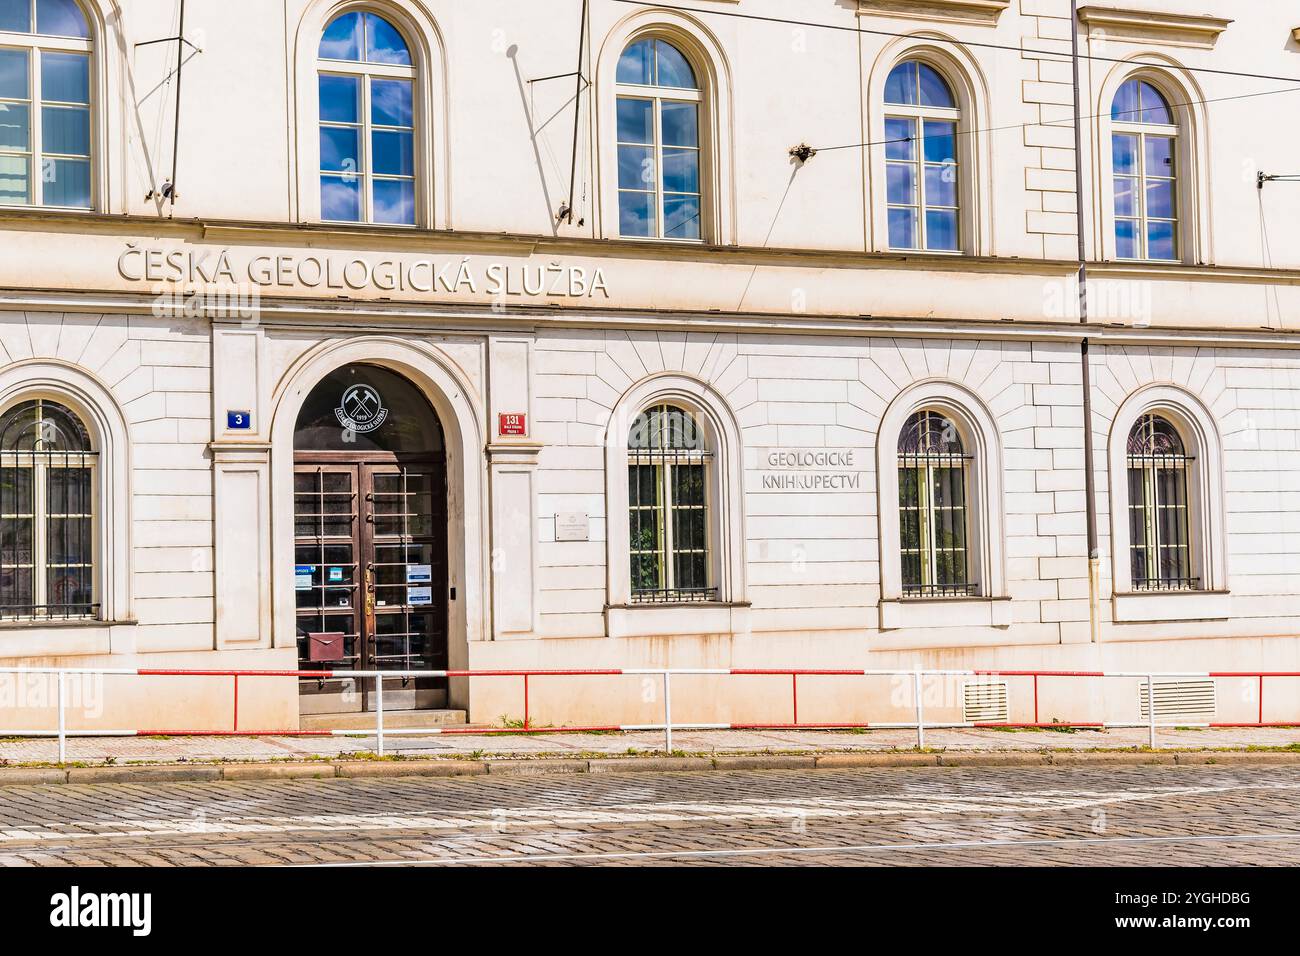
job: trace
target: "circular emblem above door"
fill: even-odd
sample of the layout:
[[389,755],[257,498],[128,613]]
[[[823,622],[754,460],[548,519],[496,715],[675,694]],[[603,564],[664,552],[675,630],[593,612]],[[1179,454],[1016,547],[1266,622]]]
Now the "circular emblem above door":
[[336,416],[342,426],[358,433],[368,433],[380,427],[387,418],[388,410],[383,404],[379,394],[374,388],[365,384],[356,384],[348,388],[343,394],[339,407],[335,409]]

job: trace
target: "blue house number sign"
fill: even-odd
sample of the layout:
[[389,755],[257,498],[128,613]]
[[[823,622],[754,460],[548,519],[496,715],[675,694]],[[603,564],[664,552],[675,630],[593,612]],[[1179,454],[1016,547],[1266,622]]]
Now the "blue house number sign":
[[227,415],[227,430],[249,430],[251,427],[251,413],[247,411],[228,410]]

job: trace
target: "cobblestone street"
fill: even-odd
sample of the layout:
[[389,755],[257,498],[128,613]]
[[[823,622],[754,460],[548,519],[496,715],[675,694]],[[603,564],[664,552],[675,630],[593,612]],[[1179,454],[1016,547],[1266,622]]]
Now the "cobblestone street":
[[305,865],[427,864],[964,865],[1084,864],[1118,866],[1297,865],[1300,861],[1300,776],[1292,767],[1110,767],[1086,768],[970,768],[609,774],[433,779],[323,780],[6,788],[0,792],[0,863],[12,866],[301,864]]

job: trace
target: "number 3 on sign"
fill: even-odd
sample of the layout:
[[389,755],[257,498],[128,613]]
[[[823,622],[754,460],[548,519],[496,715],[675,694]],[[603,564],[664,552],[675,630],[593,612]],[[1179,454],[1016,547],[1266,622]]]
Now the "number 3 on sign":
[[227,411],[227,430],[249,430],[251,427],[251,413],[247,411]]

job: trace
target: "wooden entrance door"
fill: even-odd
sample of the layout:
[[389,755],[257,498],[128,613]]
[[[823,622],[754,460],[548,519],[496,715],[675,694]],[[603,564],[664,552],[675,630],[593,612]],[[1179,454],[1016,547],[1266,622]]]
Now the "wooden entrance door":
[[[363,453],[352,460],[343,452],[298,453],[295,465],[295,579],[300,667],[305,670],[431,670],[447,668],[447,539],[445,463],[443,455],[403,456]],[[373,679],[306,680],[302,688],[304,714],[374,710]],[[395,676],[384,681],[385,710],[420,709],[446,706],[446,680]]]

